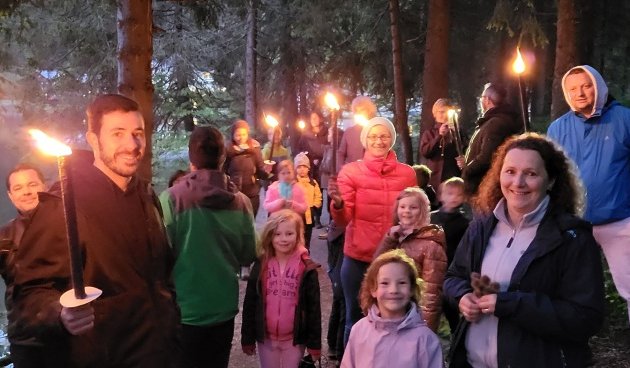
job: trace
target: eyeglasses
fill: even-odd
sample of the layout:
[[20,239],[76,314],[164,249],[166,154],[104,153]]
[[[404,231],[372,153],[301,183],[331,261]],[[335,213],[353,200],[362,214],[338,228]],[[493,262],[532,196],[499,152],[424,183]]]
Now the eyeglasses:
[[377,142],[375,141],[380,140],[384,142],[390,140],[392,136],[388,135],[378,135],[380,136],[374,135],[370,135],[366,137],[368,138],[367,139],[372,142]]

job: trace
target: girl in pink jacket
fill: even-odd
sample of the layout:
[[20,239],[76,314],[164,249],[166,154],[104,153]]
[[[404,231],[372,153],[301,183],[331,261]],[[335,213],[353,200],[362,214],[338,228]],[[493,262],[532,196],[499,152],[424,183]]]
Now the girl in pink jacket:
[[321,348],[321,321],[320,296],[317,269],[320,266],[311,260],[304,245],[304,225],[301,217],[291,210],[283,209],[271,215],[264,228],[260,246],[262,255],[254,264],[247,286],[243,307],[241,338],[242,348],[245,354],[251,355],[255,354],[257,344],[261,368],[297,367],[306,349],[315,361],[319,359]]
[[369,267],[361,288],[360,296],[361,306],[366,316],[353,326],[341,365],[342,368],[362,368],[385,367],[408,368],[443,368],[443,363],[441,347],[437,335],[431,331],[423,320],[417,304],[420,299],[420,287],[414,261],[406,255],[403,250],[398,249],[387,252],[376,258]]
[[305,214],[307,207],[305,196],[303,191],[297,183],[293,163],[289,160],[284,160],[279,163],[277,168],[278,176],[278,180],[270,185],[265,196],[264,207],[267,212],[271,214],[281,209],[291,209],[301,215]]

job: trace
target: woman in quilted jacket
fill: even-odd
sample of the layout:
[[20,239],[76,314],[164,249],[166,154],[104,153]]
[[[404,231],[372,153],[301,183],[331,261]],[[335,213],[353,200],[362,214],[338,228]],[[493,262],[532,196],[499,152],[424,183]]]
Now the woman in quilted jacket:
[[360,140],[366,150],[362,160],[349,163],[343,166],[337,178],[330,178],[328,188],[331,200],[330,213],[336,224],[346,227],[344,247],[344,257],[341,269],[342,287],[346,304],[346,320],[344,339],[346,344],[352,326],[363,316],[357,299],[363,276],[373,258],[374,253],[381,240],[391,227],[393,215],[392,210],[398,195],[405,188],[417,185],[414,171],[411,167],[398,161],[396,155],[392,150],[396,137],[394,126],[387,118],[375,117],[367,122],[360,135]]
[[402,191],[397,199],[395,207],[393,226],[389,231],[374,255],[375,259],[381,254],[390,250],[399,248],[404,250],[407,255],[414,260],[420,277],[423,281],[423,288],[419,305],[422,312],[422,317],[432,331],[437,332],[440,320],[442,293],[442,287],[447,267],[447,259],[445,251],[445,239],[444,232],[440,226],[430,224],[430,206],[428,198],[422,190],[416,187],[411,187]]

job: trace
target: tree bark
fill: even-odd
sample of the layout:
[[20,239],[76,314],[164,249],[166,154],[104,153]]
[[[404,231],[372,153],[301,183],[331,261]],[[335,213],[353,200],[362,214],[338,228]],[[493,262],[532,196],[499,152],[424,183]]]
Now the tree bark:
[[246,74],[245,81],[246,87],[245,96],[245,119],[259,131],[265,132],[264,121],[259,121],[257,113],[257,55],[256,51],[257,43],[257,20],[258,0],[249,0],[247,6],[248,13],[247,16],[247,41],[245,59]]
[[117,14],[117,34],[118,44],[117,48],[118,76],[117,81],[118,92],[136,101],[139,105],[145,122],[146,146],[145,155],[138,171],[139,176],[148,180],[152,180],[152,138],[154,122],[153,115],[153,96],[154,88],[152,83],[151,62],[153,50],[152,43],[152,0],[119,0]]
[[576,35],[578,31],[577,22],[577,12],[573,0],[558,0],[557,5],[558,8],[556,49],[552,97],[551,118],[555,119],[567,111],[568,107],[565,100],[561,84],[562,78],[566,71],[577,64],[578,59],[578,55]]
[[406,99],[404,87],[404,81],[402,63],[402,55],[401,38],[399,30],[399,16],[400,12],[398,0],[389,0],[390,25],[390,29],[392,40],[392,56],[394,84],[394,118],[396,130],[398,131],[399,138],[402,145],[402,150],[405,163],[413,165],[413,154],[407,119]]
[[[421,131],[430,128],[433,123],[432,108],[433,103],[439,98],[448,97],[448,57],[450,22],[450,0],[429,0],[428,20],[426,40],[423,79],[422,107],[421,122]],[[421,161],[421,155],[419,150],[418,155],[418,160]]]

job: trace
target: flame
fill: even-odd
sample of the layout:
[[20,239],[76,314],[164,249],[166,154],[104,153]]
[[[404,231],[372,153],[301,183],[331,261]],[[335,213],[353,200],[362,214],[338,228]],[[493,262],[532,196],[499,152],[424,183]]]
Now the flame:
[[367,124],[368,120],[363,114],[355,114],[353,118],[356,124],[358,124],[362,126],[364,126]]
[[526,66],[524,61],[520,52],[520,50],[517,46],[516,52],[517,50],[517,56],[512,66],[513,71],[518,74],[522,74],[526,70]]
[[274,128],[279,125],[279,123],[276,119],[276,118],[271,115],[266,115],[265,118],[266,123],[272,128]]
[[449,120],[454,118],[457,114],[457,111],[454,109],[450,109],[447,111],[447,115]]
[[300,130],[304,130],[306,126],[305,122],[303,120],[299,120],[301,121],[298,121],[298,126]]
[[29,133],[36,142],[37,147],[41,150],[44,154],[54,156],[66,156],[71,155],[72,151],[70,147],[64,144],[59,141],[52,138],[40,130],[36,129],[30,129]]
[[338,110],[341,108],[340,107],[334,94],[327,92],[324,99],[327,106],[329,108],[333,110]]

